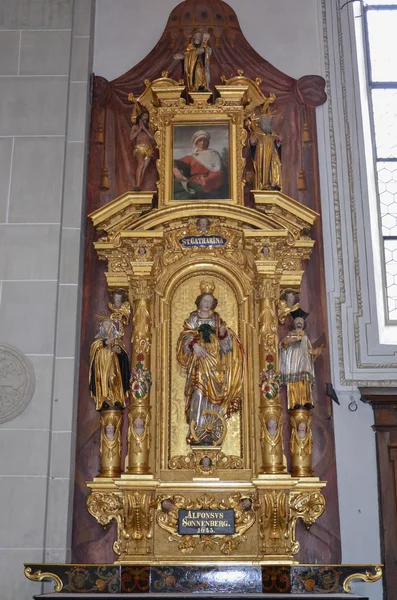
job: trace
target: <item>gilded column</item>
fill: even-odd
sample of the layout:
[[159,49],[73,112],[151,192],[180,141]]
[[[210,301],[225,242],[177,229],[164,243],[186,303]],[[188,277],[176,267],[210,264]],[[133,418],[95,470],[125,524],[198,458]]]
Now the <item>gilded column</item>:
[[282,424],[282,411],[279,398],[280,381],[278,371],[278,336],[277,319],[275,307],[278,296],[278,283],[272,278],[261,278],[258,288],[259,302],[259,358],[261,395],[260,400],[261,444],[262,450],[263,472],[270,474],[286,472],[286,462],[283,451]]
[[151,317],[150,312],[153,288],[150,278],[133,278],[130,285],[131,295],[133,303],[133,321],[130,394],[128,437],[128,465],[126,472],[130,474],[150,474],[149,461],[150,437],[150,390],[152,383],[150,367],[151,333]]
[[303,408],[289,411],[291,428],[290,448],[291,456],[291,475],[301,477],[310,476],[313,474],[312,469],[312,436],[311,427],[312,419],[310,410]]
[[115,408],[103,409],[100,413],[100,477],[108,477],[115,478],[120,476],[121,472],[121,450],[122,444],[121,440],[122,410]]

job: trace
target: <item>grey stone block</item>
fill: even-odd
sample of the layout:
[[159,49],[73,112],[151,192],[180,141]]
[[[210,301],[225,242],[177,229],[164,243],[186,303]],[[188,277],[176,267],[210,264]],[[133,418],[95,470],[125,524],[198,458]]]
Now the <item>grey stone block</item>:
[[72,22],[72,16],[73,0],[8,0],[0,3],[0,29],[66,29],[71,28]]
[[0,277],[3,281],[10,280],[49,280],[58,278],[59,233],[60,229],[58,225],[15,225],[0,225]]
[[1,335],[3,342],[13,345],[26,354],[53,354],[54,348],[57,282],[34,282],[22,281],[20,282],[2,282],[2,289],[0,311]]
[[62,182],[63,178],[65,141],[63,137],[58,137],[27,138],[15,138],[9,212],[9,222],[26,223],[60,223],[61,214]]
[[16,75],[18,72],[18,59],[19,55],[20,31],[0,31],[0,75]]
[[64,135],[66,127],[66,117],[68,82],[67,77],[55,77],[3,77],[0,88],[0,136],[14,135],[18,136],[43,135]]
[[22,32],[21,43],[20,68],[19,75],[69,75],[70,59],[71,31],[26,31]]
[[0,192],[0,223],[6,221],[9,196],[9,185],[11,161],[13,142],[13,138],[0,138],[0,179],[1,183]]

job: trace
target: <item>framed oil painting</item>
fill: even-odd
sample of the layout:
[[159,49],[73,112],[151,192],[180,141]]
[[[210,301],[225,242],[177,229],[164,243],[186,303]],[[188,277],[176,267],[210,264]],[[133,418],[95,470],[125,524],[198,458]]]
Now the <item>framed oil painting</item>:
[[237,105],[229,106],[221,104],[215,109],[201,100],[188,105],[180,98],[174,101],[178,106],[161,104],[154,116],[158,128],[155,137],[159,149],[158,172],[159,207],[187,203],[210,203],[217,202],[243,205],[243,180],[244,160],[242,154],[246,134],[243,123],[243,106]]
[[173,180],[171,201],[199,201],[226,200],[231,198],[229,149],[230,145],[230,136],[228,123],[211,124],[206,122],[196,124],[176,124],[173,128],[173,143],[172,152],[173,158],[172,171]]

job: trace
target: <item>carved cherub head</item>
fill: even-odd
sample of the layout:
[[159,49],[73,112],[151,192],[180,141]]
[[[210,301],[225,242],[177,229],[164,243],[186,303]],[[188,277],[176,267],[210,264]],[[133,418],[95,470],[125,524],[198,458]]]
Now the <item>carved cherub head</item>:
[[304,421],[300,421],[297,427],[297,434],[300,439],[302,439],[306,436],[307,432],[307,423]]
[[203,471],[208,471],[210,470],[212,465],[212,461],[208,456],[204,456],[200,461],[200,463],[199,463]]
[[118,290],[114,291],[111,297],[113,303],[116,308],[120,308],[122,305],[126,300],[126,294],[124,290]]
[[204,216],[205,217],[199,217],[196,222],[196,225],[199,230],[204,233],[205,232],[207,231],[211,223],[210,219],[209,218]]

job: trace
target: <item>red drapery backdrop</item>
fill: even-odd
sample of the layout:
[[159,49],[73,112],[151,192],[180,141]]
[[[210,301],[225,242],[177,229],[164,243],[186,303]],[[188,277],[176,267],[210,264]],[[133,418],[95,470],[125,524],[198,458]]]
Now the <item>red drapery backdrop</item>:
[[[87,215],[135,186],[130,136],[132,105],[127,96],[132,92],[137,98],[145,88],[144,81],[159,78],[164,70],[176,81],[183,76],[181,62],[172,57],[183,51],[193,32],[200,28],[211,35],[209,44],[212,48],[211,65],[211,85],[218,85],[223,74],[229,79],[241,69],[248,78],[261,78],[260,89],[267,95],[272,92],[276,95],[276,102],[272,107],[274,132],[282,135],[283,192],[320,213],[319,186],[315,108],[325,102],[324,81],[320,76],[305,76],[296,80],[280,72],[254,50],[243,35],[234,11],[222,0],[186,0],[175,8],[158,43],[145,59],[122,76],[110,82],[99,76],[93,76],[93,96],[87,198]],[[96,314],[105,311],[109,300],[104,275],[104,263],[99,261],[92,245],[96,235],[91,223],[87,221],[82,321],[75,488],[73,527],[73,561],[80,563],[100,563],[113,562],[112,541],[115,535],[114,524],[104,531],[86,511],[85,500],[88,490],[84,482],[93,478],[99,471],[99,420],[88,390],[88,364],[89,348],[96,331]],[[324,382],[330,380],[329,352],[326,348],[316,364],[316,408],[313,415],[313,461],[315,474],[328,483],[324,493],[327,499],[326,512],[308,533],[300,524],[296,530],[302,546],[297,558],[301,562],[336,563],[341,561],[340,535],[333,426],[329,399],[324,394]],[[316,245],[304,277],[300,305],[309,312],[308,332],[313,342],[327,329],[327,320],[321,219],[312,230]],[[156,173],[153,162],[146,172],[142,189],[155,190]],[[104,164],[109,172],[109,191],[100,191],[101,170]],[[306,180],[306,190],[298,189],[298,171],[303,168]],[[104,129],[104,145],[96,145],[99,127]],[[252,197],[247,193],[246,204],[252,206]],[[282,336],[285,326],[279,330]]]

